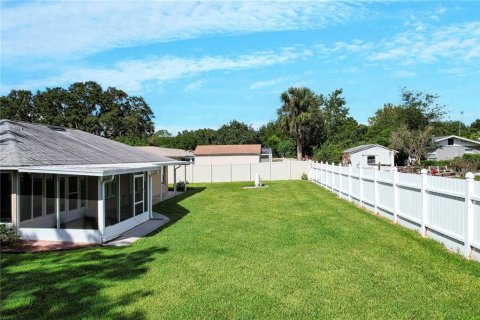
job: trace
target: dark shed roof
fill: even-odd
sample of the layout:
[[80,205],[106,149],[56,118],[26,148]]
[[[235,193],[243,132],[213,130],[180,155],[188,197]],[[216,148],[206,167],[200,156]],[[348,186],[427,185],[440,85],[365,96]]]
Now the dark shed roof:
[[142,150],[105,138],[79,130],[6,120],[0,120],[0,167],[38,166],[43,165],[76,165],[99,164],[135,163],[154,162],[164,162],[175,161],[172,159],[152,154]]

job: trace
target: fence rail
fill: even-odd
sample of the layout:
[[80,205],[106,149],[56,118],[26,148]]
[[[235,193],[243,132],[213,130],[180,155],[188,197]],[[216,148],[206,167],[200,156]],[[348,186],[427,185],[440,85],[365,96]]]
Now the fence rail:
[[[260,174],[262,180],[296,180],[301,179],[302,174],[308,174],[309,162],[305,161],[283,161],[281,162],[270,162],[252,163],[238,164],[234,163],[224,164],[210,164],[200,165],[196,164],[187,166],[176,170],[176,181],[187,181],[192,183],[199,182],[224,182],[251,181],[255,181],[255,174]],[[173,183],[174,177],[173,166],[169,166],[168,179],[169,183]]]
[[331,164],[310,162],[308,174],[310,180],[335,193],[341,198],[355,203],[373,212],[411,229],[417,230],[422,236],[434,239],[442,243],[448,248],[462,253],[465,257],[480,260],[480,182],[475,182],[471,173],[466,174],[466,180],[429,176],[426,170],[422,170],[421,175],[397,172],[396,167],[389,171],[379,171],[373,168],[364,168],[344,167]]

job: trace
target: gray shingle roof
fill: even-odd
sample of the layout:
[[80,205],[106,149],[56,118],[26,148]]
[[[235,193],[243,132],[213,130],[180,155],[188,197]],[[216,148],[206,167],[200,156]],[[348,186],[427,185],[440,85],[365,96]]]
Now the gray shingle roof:
[[36,166],[41,165],[75,165],[98,164],[133,163],[154,162],[164,162],[175,161],[172,159],[152,154],[142,150],[108,139],[79,130],[6,120],[0,120],[0,167]]
[[187,151],[182,149],[170,148],[151,146],[137,146],[139,147],[135,147],[135,148],[152,153],[157,155],[169,157],[174,158],[179,158],[194,157],[193,152]]

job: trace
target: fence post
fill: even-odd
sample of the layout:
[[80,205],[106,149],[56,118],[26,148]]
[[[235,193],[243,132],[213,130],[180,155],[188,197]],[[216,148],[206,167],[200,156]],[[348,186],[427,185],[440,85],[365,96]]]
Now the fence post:
[[328,191],[329,190],[328,179],[328,160],[325,164],[325,178],[324,176],[325,187]]
[[465,176],[466,180],[465,201],[465,206],[466,210],[465,215],[465,224],[464,228],[465,232],[464,244],[465,248],[464,254],[467,259],[470,257],[471,251],[471,244],[473,236],[473,220],[474,210],[473,203],[471,198],[473,193],[474,183],[474,177],[473,173],[469,172]]
[[342,197],[343,191],[343,185],[342,181],[343,177],[342,179],[343,173],[343,168],[339,162],[338,166],[339,174],[339,185],[338,190],[339,188],[339,193],[340,197]]
[[211,180],[210,178],[211,181],[209,182],[213,182],[213,164],[210,164],[210,176]]
[[421,173],[421,185],[422,211],[421,228],[420,232],[423,237],[426,237],[426,227],[428,215],[427,198],[426,185],[427,187],[427,170],[422,168]]
[[348,166],[348,201],[351,202],[352,185],[351,176],[351,169],[352,167],[351,162]]
[[359,194],[360,192],[359,199],[360,197],[359,202],[360,206],[363,206],[363,182],[362,177],[363,169],[361,165],[359,168]]
[[252,181],[251,174],[252,174],[251,171],[251,161],[249,164],[249,181]]
[[398,215],[397,215],[399,208],[398,187],[397,189],[398,175],[398,171],[397,167],[395,167],[391,170],[393,170],[393,192],[394,198],[393,219],[394,223],[397,223],[398,221]]
[[323,161],[321,161],[320,166],[320,185],[323,186],[323,179],[324,175],[323,170],[324,166]]
[[272,162],[270,158],[269,165],[269,176],[271,182],[272,180]]
[[289,161],[289,180],[293,179],[292,178],[291,169],[291,165],[292,161]]
[[378,188],[378,180],[377,182],[378,176],[378,172],[377,168],[373,168],[374,172],[374,211],[377,215],[378,213],[378,201],[379,203],[378,196],[379,195]]
[[232,167],[232,163],[230,163],[230,182],[233,182]]
[[330,166],[331,166],[330,170],[331,176],[331,182],[330,180],[331,190],[332,192],[336,192],[334,190],[334,183],[335,179],[334,174],[334,168],[335,164],[332,162]]

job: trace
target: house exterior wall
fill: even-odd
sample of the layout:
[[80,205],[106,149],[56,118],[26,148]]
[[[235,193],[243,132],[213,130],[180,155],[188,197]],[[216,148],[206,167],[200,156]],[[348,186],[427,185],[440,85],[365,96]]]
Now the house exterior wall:
[[260,155],[224,155],[219,156],[195,156],[195,165],[212,164],[237,164],[260,163]]
[[360,166],[364,167],[368,166],[368,156],[375,156],[375,164],[379,164],[389,166],[394,166],[394,151],[379,147],[373,147],[368,149],[357,152],[350,154],[350,158],[352,166],[356,167]]
[[[462,157],[466,152],[466,147],[462,146],[445,146],[440,148],[429,154],[428,159],[431,160],[451,160],[455,158],[456,157]],[[476,154],[480,154],[480,150],[469,147],[469,149],[473,149],[470,153]]]
[[480,145],[454,137],[453,140],[453,144],[449,145],[448,142],[449,138],[436,142],[439,147],[435,151],[430,153],[427,158],[430,160],[451,160],[457,157],[462,157],[465,153],[476,154],[480,154]]
[[[476,149],[480,149],[480,146],[474,144],[470,142],[462,140],[457,138],[453,138],[453,145],[449,145],[452,146],[456,146],[467,147]],[[437,143],[439,146],[444,147],[449,146],[448,143],[448,139],[445,139],[438,142]]]
[[164,173],[164,184],[161,183],[161,174],[159,173],[155,175],[152,176],[152,199],[153,203],[156,203],[160,201],[165,198],[165,196],[168,192],[168,168],[171,166],[163,166],[162,169]]

